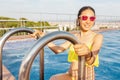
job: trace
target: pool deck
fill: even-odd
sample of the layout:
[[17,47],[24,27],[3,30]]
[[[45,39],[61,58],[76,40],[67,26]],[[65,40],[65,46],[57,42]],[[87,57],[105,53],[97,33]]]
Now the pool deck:
[[15,80],[15,78],[5,66],[4,65],[2,66],[3,70],[3,80]]

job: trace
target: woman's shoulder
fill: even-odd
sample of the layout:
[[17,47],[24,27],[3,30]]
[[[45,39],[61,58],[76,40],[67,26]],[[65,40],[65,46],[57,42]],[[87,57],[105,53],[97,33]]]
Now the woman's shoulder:
[[94,39],[96,39],[98,40],[103,39],[103,35],[99,33],[94,32],[94,36],[95,34]]
[[103,35],[99,33],[95,33],[95,37],[99,38],[98,37],[104,38],[103,37]]

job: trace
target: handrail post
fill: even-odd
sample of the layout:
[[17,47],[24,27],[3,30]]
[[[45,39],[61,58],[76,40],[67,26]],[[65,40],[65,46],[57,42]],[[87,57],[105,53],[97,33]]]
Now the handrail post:
[[85,57],[83,55],[82,57],[78,56],[78,80],[85,80],[85,65],[84,67],[85,61]]
[[44,49],[42,49],[39,54],[40,56],[40,80],[44,80]]

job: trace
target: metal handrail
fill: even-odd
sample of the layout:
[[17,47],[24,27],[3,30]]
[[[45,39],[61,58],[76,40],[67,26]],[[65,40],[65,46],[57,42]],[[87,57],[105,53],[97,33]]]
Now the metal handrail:
[[[23,60],[20,67],[19,75],[18,80],[29,80],[30,70],[33,62],[35,58],[39,52],[40,51],[42,50],[40,49],[44,49],[42,48],[50,42],[57,39],[64,39],[69,41],[74,44],[80,43],[78,39],[77,41],[77,38],[73,35],[67,32],[59,31],[55,31],[57,32],[53,32],[48,34],[43,37],[38,39],[37,41],[32,47],[28,53],[28,55],[26,55],[26,56]],[[79,61],[78,68],[78,75],[81,75],[77,77],[79,77],[78,80],[84,80],[84,64],[85,60],[84,57],[77,57],[79,58],[78,63]],[[45,79],[41,79],[39,80],[43,80]],[[44,71],[43,74],[44,76]]]
[[12,35],[18,32],[24,32],[33,33],[35,31],[29,28],[16,28],[14,29],[13,29],[3,35],[0,40],[0,80],[2,80],[2,72],[3,74],[2,67],[2,53],[3,47],[8,38]]

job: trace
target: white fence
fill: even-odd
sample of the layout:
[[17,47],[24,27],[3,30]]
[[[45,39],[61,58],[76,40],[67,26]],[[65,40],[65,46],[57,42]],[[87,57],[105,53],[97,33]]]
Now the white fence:
[[[4,25],[4,22],[9,22],[13,21],[12,22],[16,21],[19,22],[20,26],[21,27],[25,27],[26,21],[36,21],[34,22],[38,21],[41,21],[46,22],[44,21],[50,22],[48,23],[52,26],[57,25],[57,28],[58,26],[60,30],[66,30],[66,28],[68,28],[72,29],[76,27],[76,22],[77,14],[66,14],[62,13],[64,14],[60,13],[62,14],[57,13],[28,13],[25,15],[29,14],[29,18],[30,17],[34,17],[33,16],[37,19],[31,20],[27,19],[29,20],[0,20],[0,23]],[[120,28],[120,16],[109,16],[101,15],[97,15],[95,26],[94,25],[93,29],[100,29],[101,27],[114,28]],[[42,24],[41,26],[37,26],[37,27],[41,27],[42,26],[43,28]],[[25,17],[24,17],[24,18],[28,19]],[[2,28],[1,25],[0,28]],[[4,29],[6,29],[5,27]],[[14,26],[13,27],[14,29]],[[30,15],[31,14],[31,16]]]

